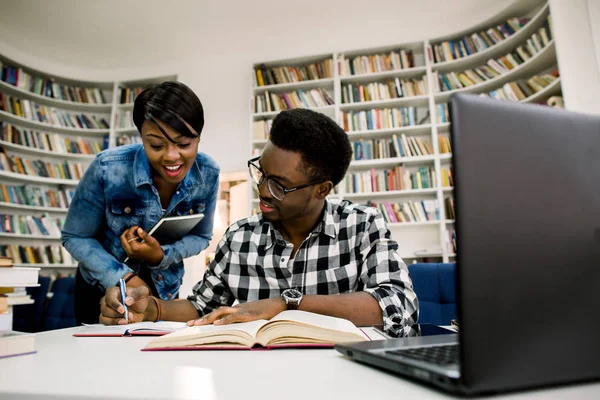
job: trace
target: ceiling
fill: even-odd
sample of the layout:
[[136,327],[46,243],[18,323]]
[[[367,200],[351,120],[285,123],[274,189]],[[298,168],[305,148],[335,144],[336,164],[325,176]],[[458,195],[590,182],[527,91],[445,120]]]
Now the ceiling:
[[[478,11],[474,4],[486,10],[513,1],[503,0],[375,0],[368,1],[340,0],[173,0],[169,2],[157,0],[0,0],[0,41],[20,51],[52,62],[86,68],[102,69],[120,67],[160,64],[186,58],[189,52],[213,54],[231,47],[232,42],[237,48],[259,46],[264,39],[294,30],[299,35],[319,27],[335,18],[347,18],[351,21],[359,21],[365,7],[379,7],[381,11],[378,21],[382,24],[400,25],[405,20],[408,9],[412,23],[429,22],[435,32],[435,10],[445,4],[444,16],[438,14],[437,18],[452,18]],[[317,36],[314,40],[324,40]]]

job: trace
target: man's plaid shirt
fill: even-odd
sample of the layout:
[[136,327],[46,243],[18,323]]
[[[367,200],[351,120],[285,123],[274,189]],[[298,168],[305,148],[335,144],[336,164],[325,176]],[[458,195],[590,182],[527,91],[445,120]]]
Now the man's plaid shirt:
[[294,245],[285,241],[280,232],[260,214],[238,221],[228,228],[217,248],[215,258],[210,264],[203,280],[194,286],[192,295],[188,298],[202,315],[224,305],[231,305],[237,299],[240,303],[277,297],[287,288],[297,288],[306,295],[332,295],[361,291],[369,292],[378,302],[383,314],[383,324],[386,332],[394,336],[411,336],[416,333],[412,326],[418,320],[418,301],[406,266],[397,252],[398,244],[390,238],[390,233],[379,211],[373,208],[344,201],[327,201],[322,220],[298,248],[292,267],[288,266]]

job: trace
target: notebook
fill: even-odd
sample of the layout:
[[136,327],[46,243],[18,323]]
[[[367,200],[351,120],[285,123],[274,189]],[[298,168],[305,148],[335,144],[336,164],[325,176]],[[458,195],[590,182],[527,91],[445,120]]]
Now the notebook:
[[[204,218],[204,214],[193,214],[189,215],[167,217],[161,218],[158,222],[148,233],[158,241],[160,245],[169,245],[181,239],[186,235]],[[126,257],[124,262],[128,261],[130,257]]]
[[133,323],[125,325],[112,325],[94,324],[81,326],[77,332],[72,336],[79,337],[115,337],[138,336],[162,336],[176,331],[186,327],[186,323],[182,322],[160,321],[158,322],[147,322]]

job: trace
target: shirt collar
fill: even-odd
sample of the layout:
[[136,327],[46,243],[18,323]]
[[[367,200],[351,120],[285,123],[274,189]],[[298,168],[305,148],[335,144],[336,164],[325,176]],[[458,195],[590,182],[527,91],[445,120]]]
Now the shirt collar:
[[[314,228],[309,236],[312,235],[324,234],[335,240],[338,233],[339,226],[335,224],[335,219],[333,215],[333,206],[326,198],[322,219]],[[279,241],[283,244],[286,242],[281,234],[270,221],[268,221],[261,216],[262,228],[263,226],[260,244],[265,246],[266,249],[270,248],[274,243]]]

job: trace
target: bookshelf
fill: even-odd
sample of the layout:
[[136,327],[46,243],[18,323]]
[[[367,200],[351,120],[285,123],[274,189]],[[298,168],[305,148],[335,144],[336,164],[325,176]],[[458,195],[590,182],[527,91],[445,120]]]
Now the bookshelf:
[[169,80],[177,80],[177,76],[160,76],[143,79],[118,81],[82,81],[52,75],[0,55],[0,214],[2,225],[0,229],[0,251],[18,255],[14,261],[16,266],[42,268],[45,273],[73,274],[76,263],[61,245],[60,230],[66,216],[69,204],[79,179],[96,154],[109,147],[135,142],[139,135],[132,121],[133,101],[141,90],[151,84]]
[[[561,96],[561,79],[555,72],[559,69],[553,32],[548,21],[550,10],[547,1],[533,0],[514,4],[498,15],[475,26],[447,36],[409,43],[316,55],[254,64],[252,69],[253,85],[250,91],[250,156],[259,155],[267,141],[270,122],[280,110],[257,108],[257,102],[266,103],[267,93],[279,94],[297,90],[307,91],[326,89],[334,102],[324,107],[309,107],[331,117],[345,129],[353,146],[355,159],[351,163],[345,178],[329,197],[346,199],[361,204],[374,203],[382,212],[394,239],[399,243],[401,256],[407,261],[453,261],[455,257],[451,145],[448,140],[450,127],[444,107],[452,93],[466,92],[495,97],[502,100],[544,104],[554,96]],[[290,77],[302,77],[298,70],[319,63],[334,66],[330,76],[291,82]],[[250,187],[249,214],[256,212],[259,204],[254,190]],[[269,70],[284,67],[288,70],[288,78],[277,79]],[[288,98],[280,103],[276,96],[269,100],[284,109],[290,108]],[[490,69],[491,59],[502,63],[495,72]],[[291,107],[307,107],[304,102]],[[267,85],[265,74],[271,78]]]

